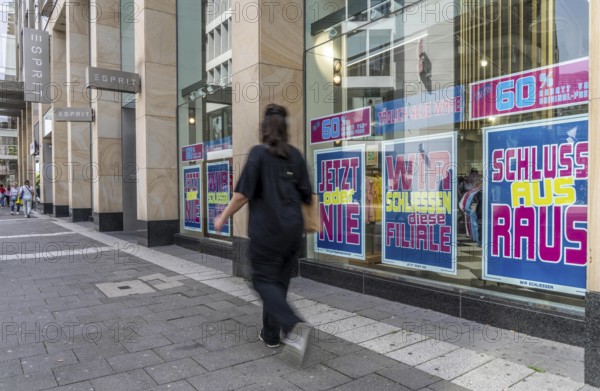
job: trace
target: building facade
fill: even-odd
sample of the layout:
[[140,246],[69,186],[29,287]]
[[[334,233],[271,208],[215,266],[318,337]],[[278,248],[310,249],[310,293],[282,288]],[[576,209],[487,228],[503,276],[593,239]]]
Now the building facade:
[[[286,105],[290,113],[291,143],[304,150],[318,199],[323,231],[306,236],[306,250],[297,267],[299,276],[472,320],[586,348],[586,382],[599,385],[600,270],[595,266],[600,218],[591,207],[598,197],[599,166],[592,151],[597,150],[599,78],[599,27],[588,22],[600,6],[596,0],[516,0],[481,2],[462,0],[317,0],[276,2],[216,1],[87,0],[78,2],[29,0],[15,3],[16,47],[24,48],[31,29],[48,33],[49,82],[32,99],[25,88],[18,117],[19,180],[39,178],[40,212],[79,221],[92,219],[98,231],[133,231],[144,246],[176,244],[232,259],[236,276],[249,277],[245,208],[219,233],[213,229],[213,218],[225,208],[250,147],[260,141],[258,125],[264,107],[272,101]],[[25,53],[17,57],[18,80],[27,81]]]

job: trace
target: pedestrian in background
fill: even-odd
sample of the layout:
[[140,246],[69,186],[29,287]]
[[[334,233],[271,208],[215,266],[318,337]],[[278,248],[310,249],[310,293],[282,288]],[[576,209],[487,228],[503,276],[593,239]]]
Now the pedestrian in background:
[[17,215],[19,214],[20,210],[20,203],[16,202],[18,201],[20,191],[16,184],[17,183],[13,183],[10,192],[10,197],[11,215],[13,215],[15,211],[15,205],[16,207],[16,211]]
[[20,194],[20,198],[23,202],[24,210],[24,212],[27,218],[30,218],[31,208],[32,210],[33,195],[33,191],[30,186],[30,181],[26,180],[24,185],[21,189]]
[[297,263],[298,255],[302,245],[303,223],[301,203],[310,204],[312,192],[306,163],[299,150],[288,144],[287,121],[287,110],[282,106],[271,104],[267,106],[261,127],[262,143],[252,148],[238,182],[231,201],[223,213],[215,219],[215,228],[220,231],[228,218],[238,211],[244,205],[249,202],[249,213],[248,232],[250,238],[249,255],[252,267],[252,285],[263,301],[263,326],[258,337],[270,347],[277,347],[283,341],[285,351],[292,354],[301,365],[304,358],[308,344],[311,328],[292,309],[286,299],[292,271]]
[[3,184],[0,184],[0,208],[3,208],[5,205],[5,197],[7,189],[6,188],[5,189]]

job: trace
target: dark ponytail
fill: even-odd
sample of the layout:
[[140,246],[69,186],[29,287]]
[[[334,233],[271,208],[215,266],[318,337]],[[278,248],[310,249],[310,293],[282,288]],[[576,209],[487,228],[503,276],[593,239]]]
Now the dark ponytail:
[[287,158],[289,154],[288,145],[287,120],[287,110],[282,106],[274,104],[269,104],[266,109],[264,118],[261,125],[262,137],[262,141],[267,147],[270,153],[280,157]]

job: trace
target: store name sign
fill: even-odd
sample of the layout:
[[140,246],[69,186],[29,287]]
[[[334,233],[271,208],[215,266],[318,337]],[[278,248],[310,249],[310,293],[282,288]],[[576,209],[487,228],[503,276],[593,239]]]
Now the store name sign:
[[371,135],[371,107],[367,107],[353,110],[311,120],[311,129],[310,140],[311,144],[330,142],[347,139],[367,137]]
[[587,104],[589,99],[589,59],[585,57],[580,59],[486,80],[470,84],[470,116],[471,120],[481,119],[551,109],[568,106]]
[[191,161],[203,160],[203,145],[202,143],[196,144],[182,147],[181,152],[182,152],[181,157],[182,162]]
[[87,67],[86,78],[86,83],[88,87],[93,89],[113,91],[117,92],[138,93],[141,91],[141,85],[140,76],[135,73],[126,72],[100,68],[92,67]]
[[94,118],[93,108],[54,108],[54,120],[58,122],[93,122]]
[[50,99],[46,96],[50,82],[49,32],[27,28],[23,28],[23,65],[24,93],[24,100],[28,102],[45,103]]

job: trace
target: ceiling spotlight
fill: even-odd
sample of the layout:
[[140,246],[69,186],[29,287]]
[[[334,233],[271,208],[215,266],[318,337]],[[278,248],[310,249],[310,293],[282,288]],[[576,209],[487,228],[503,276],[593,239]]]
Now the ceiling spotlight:
[[492,116],[491,116],[489,117],[488,118],[489,122],[494,123],[496,121],[496,117]]
[[195,118],[196,117],[189,117],[189,120],[188,121],[190,125],[194,125],[196,121]]
[[480,65],[483,67],[487,67],[488,63],[489,63],[487,59],[486,58],[482,58],[480,62]]
[[340,86],[341,84],[342,79],[340,75],[335,75],[333,78],[333,84],[336,86]]

